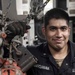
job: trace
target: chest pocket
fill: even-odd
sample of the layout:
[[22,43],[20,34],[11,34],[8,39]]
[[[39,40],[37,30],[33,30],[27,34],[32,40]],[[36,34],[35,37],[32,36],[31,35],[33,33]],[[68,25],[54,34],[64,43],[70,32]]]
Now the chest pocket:
[[75,68],[70,68],[62,75],[75,75]]
[[[73,50],[74,48],[74,52],[72,52],[72,56],[74,57],[72,60],[72,64],[70,68],[69,67],[66,73],[66,75],[75,75],[75,44],[71,43],[73,44],[71,46]],[[63,75],[64,75],[64,74],[63,73]]]
[[66,71],[66,75],[75,75],[75,62],[73,62],[71,68],[68,68],[67,73]]

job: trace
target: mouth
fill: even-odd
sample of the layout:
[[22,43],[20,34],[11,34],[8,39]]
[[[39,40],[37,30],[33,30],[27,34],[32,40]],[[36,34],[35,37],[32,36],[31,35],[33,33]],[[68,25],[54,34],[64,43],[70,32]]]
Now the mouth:
[[58,44],[60,44],[64,41],[61,39],[54,39],[54,42]]

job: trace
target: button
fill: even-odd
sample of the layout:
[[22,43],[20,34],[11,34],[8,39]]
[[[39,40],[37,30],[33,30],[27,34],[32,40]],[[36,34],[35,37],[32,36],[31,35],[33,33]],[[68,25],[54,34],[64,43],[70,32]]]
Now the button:
[[71,71],[75,73],[75,69],[71,69],[73,70]]
[[66,66],[68,66],[68,63],[66,63]]
[[43,55],[46,55],[46,53],[43,53]]

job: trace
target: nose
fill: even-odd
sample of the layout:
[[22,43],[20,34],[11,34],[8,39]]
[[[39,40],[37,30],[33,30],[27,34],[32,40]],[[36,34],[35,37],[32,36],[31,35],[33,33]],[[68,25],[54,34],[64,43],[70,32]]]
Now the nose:
[[62,33],[60,29],[57,29],[56,34],[57,37],[61,37],[62,35]]

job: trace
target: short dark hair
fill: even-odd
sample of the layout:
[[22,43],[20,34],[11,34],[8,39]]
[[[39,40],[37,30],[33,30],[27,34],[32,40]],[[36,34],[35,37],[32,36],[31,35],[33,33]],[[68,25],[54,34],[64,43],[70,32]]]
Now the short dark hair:
[[45,27],[49,24],[49,20],[54,19],[52,18],[59,19],[65,19],[69,25],[69,16],[67,12],[62,9],[58,8],[54,8],[46,12],[45,16],[44,17],[44,23]]

